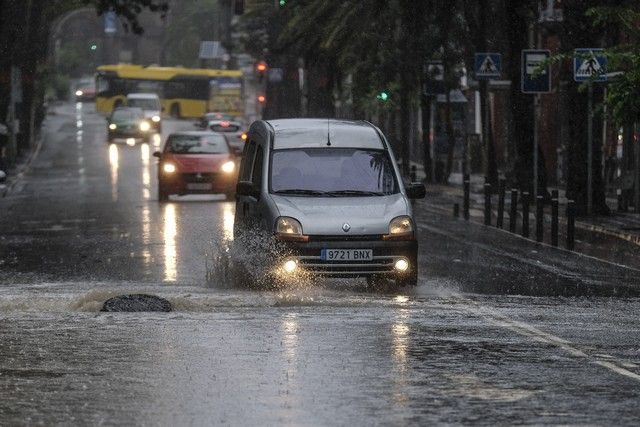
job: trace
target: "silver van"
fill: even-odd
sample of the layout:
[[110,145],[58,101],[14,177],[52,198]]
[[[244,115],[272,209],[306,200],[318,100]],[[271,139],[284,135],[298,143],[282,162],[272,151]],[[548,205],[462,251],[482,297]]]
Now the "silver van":
[[[238,178],[234,232],[237,237],[254,230],[279,243],[281,249],[270,255],[271,267],[279,276],[292,277],[301,274],[308,274],[337,277],[365,277],[370,283],[382,278],[395,280],[398,285],[416,286],[418,275],[416,228],[409,199],[425,197],[425,186],[417,183],[404,186],[390,146],[380,130],[368,122],[319,119],[285,119],[254,122],[250,127]],[[264,251],[272,250],[273,245],[265,245]]]

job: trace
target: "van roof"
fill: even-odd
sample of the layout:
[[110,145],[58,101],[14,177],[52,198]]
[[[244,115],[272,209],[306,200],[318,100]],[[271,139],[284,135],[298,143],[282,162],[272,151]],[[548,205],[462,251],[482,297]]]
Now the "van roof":
[[127,98],[131,98],[150,99],[157,99],[159,98],[157,94],[151,93],[131,93],[127,95]]
[[330,147],[349,148],[384,149],[385,146],[376,128],[371,124],[365,121],[356,121],[333,119],[280,119],[267,121],[274,131],[274,149],[309,148],[319,148],[328,146],[328,136],[330,136]]

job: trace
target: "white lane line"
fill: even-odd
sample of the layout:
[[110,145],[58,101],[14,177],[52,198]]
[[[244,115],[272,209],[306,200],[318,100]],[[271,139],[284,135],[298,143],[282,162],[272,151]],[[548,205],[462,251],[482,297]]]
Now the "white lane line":
[[533,326],[523,322],[513,320],[500,313],[494,309],[479,304],[462,296],[456,296],[461,301],[467,305],[462,308],[484,319],[497,326],[507,329],[536,341],[558,347],[572,356],[585,359],[590,363],[606,368],[610,371],[636,381],[640,382],[640,375],[626,369],[622,366],[625,362],[607,354],[601,356],[610,360],[600,360],[575,347],[571,342],[551,334],[545,332]]

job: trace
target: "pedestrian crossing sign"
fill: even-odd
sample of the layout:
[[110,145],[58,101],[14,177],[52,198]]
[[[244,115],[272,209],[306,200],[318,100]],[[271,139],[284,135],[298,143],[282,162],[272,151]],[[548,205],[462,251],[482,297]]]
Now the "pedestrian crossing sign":
[[576,49],[574,52],[574,81],[579,82],[591,81],[594,82],[603,82],[607,81],[607,58],[604,56],[603,49]]
[[497,79],[501,77],[501,54],[497,53],[475,53],[475,75],[477,80]]

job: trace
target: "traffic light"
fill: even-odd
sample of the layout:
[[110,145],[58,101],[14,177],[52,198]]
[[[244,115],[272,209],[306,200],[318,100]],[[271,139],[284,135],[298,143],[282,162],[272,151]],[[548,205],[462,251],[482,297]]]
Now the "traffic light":
[[266,96],[264,95],[259,95],[257,98],[257,99],[260,104],[264,104],[266,101]]
[[378,100],[385,102],[389,100],[389,95],[386,91],[382,91],[376,96]]
[[285,0],[279,0],[279,6],[282,7],[286,6],[286,2],[288,1]]
[[261,61],[256,64],[256,71],[258,78],[259,83],[263,83],[264,77],[268,69],[267,63],[265,61]]
[[90,46],[90,50],[95,51],[97,50],[97,45],[96,43],[92,43]]

